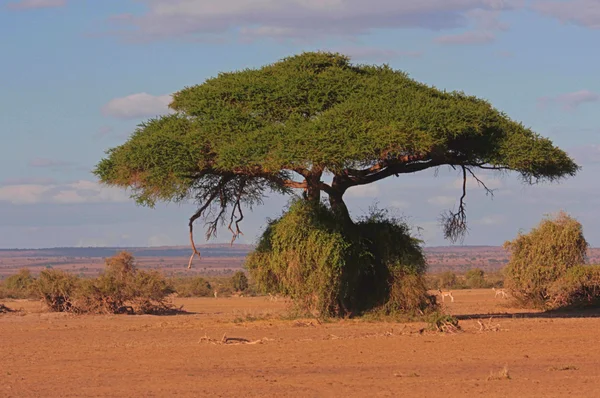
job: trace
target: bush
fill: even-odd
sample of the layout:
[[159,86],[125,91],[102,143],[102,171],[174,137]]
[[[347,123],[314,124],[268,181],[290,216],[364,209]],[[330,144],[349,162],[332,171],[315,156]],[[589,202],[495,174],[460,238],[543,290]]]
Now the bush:
[[[300,200],[292,203],[288,211],[279,219],[270,221],[257,246],[256,250],[247,257],[245,266],[264,292],[279,294],[291,297],[302,310],[318,313],[322,316],[341,316],[385,306],[415,311],[431,303],[424,288],[423,275],[426,265],[420,242],[409,235],[409,227],[400,221],[387,216],[385,212],[373,210],[369,216],[350,226],[340,219],[328,208],[321,204],[313,204]],[[414,279],[401,282],[410,276]]]
[[596,305],[600,304],[600,266],[576,266],[567,270],[566,274],[550,285],[548,289],[548,294],[550,298],[548,306],[552,308],[556,308],[572,306],[583,306]]
[[239,292],[243,292],[247,290],[249,286],[248,279],[243,271],[237,271],[232,277],[232,286],[234,290]]
[[491,287],[486,281],[485,275],[484,271],[478,268],[474,268],[466,272],[465,277],[465,282],[468,287],[472,289],[476,288],[480,288]]
[[174,288],[174,289],[180,297],[208,297],[213,295],[213,289],[211,285],[205,278],[201,277],[190,277],[188,278],[180,278],[172,280],[171,284]]
[[61,312],[68,312],[76,310],[73,304],[74,297],[79,284],[79,279],[75,276],[60,270],[46,269],[41,272],[39,276],[32,285],[33,290],[52,311]]
[[33,285],[38,294],[51,310],[59,312],[98,313],[109,313],[113,314],[124,313],[151,314],[170,312],[174,309],[167,301],[167,296],[174,291],[161,274],[156,271],[140,271],[136,268],[134,258],[130,253],[122,252],[106,260],[106,269],[101,275],[94,279],[81,280],[75,276],[59,270],[44,270]]
[[1,283],[0,290],[0,298],[16,298],[21,299],[34,297],[34,294],[32,290],[32,286],[34,279],[28,269],[21,269],[18,273],[10,276],[4,281]]
[[444,288],[448,289],[455,288],[459,285],[458,280],[456,274],[450,271],[445,271],[439,275],[439,288]]
[[555,218],[546,218],[528,234],[519,234],[516,239],[505,243],[504,247],[511,252],[511,258],[505,269],[506,285],[512,292],[514,297],[524,304],[539,307],[547,307],[554,299],[550,290],[551,286],[561,278],[565,277],[571,268],[585,264],[588,244],[583,235],[582,226],[579,222],[561,211]]

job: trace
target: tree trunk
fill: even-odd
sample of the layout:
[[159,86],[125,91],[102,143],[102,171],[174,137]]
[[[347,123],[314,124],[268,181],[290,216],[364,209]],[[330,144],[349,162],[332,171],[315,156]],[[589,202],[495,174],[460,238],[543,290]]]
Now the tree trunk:
[[337,192],[337,191],[329,194],[329,200],[332,211],[339,216],[341,220],[349,226],[354,224],[350,216],[349,211],[343,199],[343,193]]
[[306,200],[310,202],[317,203],[317,205],[320,201],[321,195],[321,181],[322,171],[319,170],[308,175],[305,179],[307,186],[305,193]]
[[346,191],[348,187],[347,181],[343,176],[339,175],[335,175],[332,182],[331,186],[331,190],[332,191],[328,192],[330,205],[332,209],[348,226],[352,226],[354,224],[350,216],[349,211],[343,199],[343,196]]

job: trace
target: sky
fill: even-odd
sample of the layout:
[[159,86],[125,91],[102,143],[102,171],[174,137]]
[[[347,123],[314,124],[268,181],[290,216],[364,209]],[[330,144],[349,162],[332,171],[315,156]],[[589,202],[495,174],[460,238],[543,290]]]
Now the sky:
[[[513,175],[480,174],[495,195],[491,197],[474,181],[469,181],[466,203],[470,230],[463,245],[499,245],[532,228],[547,215],[563,210],[580,220],[589,244],[600,248],[600,77],[600,0],[224,0],[0,0],[0,139],[0,248],[34,248],[80,246],[140,246],[187,245],[187,223],[195,205],[160,204],[153,209],[135,206],[127,191],[101,186],[91,171],[108,149],[124,143],[140,121],[168,112],[171,93],[199,83],[222,72],[258,67],[304,51],[323,50],[345,53],[356,63],[387,64],[424,83],[446,90],[459,90],[488,100],[496,107],[566,150],[582,168],[578,175],[557,184],[524,185]],[[359,218],[373,205],[389,208],[393,214],[404,217],[428,246],[448,245],[438,221],[440,213],[456,206],[461,195],[458,172],[444,168],[388,179],[373,185],[352,188],[347,194],[352,215]],[[269,196],[263,205],[246,212],[239,243],[254,243],[268,218],[279,217],[289,198]],[[229,242],[231,236],[224,230],[211,242]],[[202,232],[197,234],[197,243],[205,243]]]

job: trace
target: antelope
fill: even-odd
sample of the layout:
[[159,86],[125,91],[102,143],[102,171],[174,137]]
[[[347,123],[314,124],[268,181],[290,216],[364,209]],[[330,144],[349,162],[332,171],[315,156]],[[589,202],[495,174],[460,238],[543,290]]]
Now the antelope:
[[214,298],[218,298],[218,294],[217,290],[214,290]]
[[452,294],[452,291],[443,291],[440,289],[438,289],[439,292],[442,298],[443,303],[445,300],[445,296],[449,296],[451,298],[451,302],[454,302],[454,298]]
[[506,292],[505,289],[496,289],[495,287],[491,287],[493,288],[491,289],[495,291],[495,298],[499,297],[498,296],[499,294],[502,298],[506,298],[508,297]]

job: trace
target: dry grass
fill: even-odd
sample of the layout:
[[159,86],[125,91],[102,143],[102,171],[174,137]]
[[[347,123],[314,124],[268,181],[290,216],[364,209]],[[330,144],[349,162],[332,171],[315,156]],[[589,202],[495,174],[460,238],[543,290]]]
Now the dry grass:
[[511,378],[509,370],[506,364],[501,370],[496,372],[490,371],[490,373],[488,377],[487,376],[487,381],[498,380],[510,380]]

